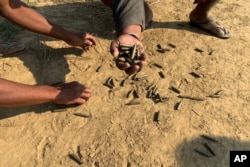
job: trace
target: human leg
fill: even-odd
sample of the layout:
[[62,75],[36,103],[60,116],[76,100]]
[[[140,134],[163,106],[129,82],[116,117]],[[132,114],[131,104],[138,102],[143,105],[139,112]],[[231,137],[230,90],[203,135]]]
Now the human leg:
[[197,0],[194,2],[198,4],[197,5],[190,14],[190,20],[191,20],[198,23],[203,23],[209,21],[209,19],[208,15],[210,11],[220,0]]
[[145,20],[146,26],[146,28],[148,24],[149,25],[153,18],[153,13],[149,6],[147,2],[144,1],[145,16]]
[[152,20],[153,14],[147,3],[143,0],[113,0],[112,3],[112,7],[115,25],[118,32],[130,25],[139,25],[141,26],[141,30],[143,31],[148,23]]
[[191,24],[197,27],[201,28],[206,31],[214,35],[215,36],[222,38],[230,38],[231,36],[230,32],[224,28],[224,26],[217,21],[213,20],[214,19],[209,18],[209,14],[210,10],[221,0],[195,0],[195,3],[197,3],[197,6],[191,11],[190,16],[189,14]]

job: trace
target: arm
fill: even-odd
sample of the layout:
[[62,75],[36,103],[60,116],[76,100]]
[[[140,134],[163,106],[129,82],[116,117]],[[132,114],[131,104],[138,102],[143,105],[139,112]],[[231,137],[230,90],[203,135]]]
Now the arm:
[[39,86],[27,85],[19,83],[14,82],[0,78],[0,107],[11,107],[26,106],[40,104],[49,102],[53,102],[59,104],[63,104],[67,105],[72,104],[82,104],[90,98],[91,94],[90,90],[85,88],[77,82],[73,82],[61,85],[57,87],[49,86]]
[[132,67],[127,63],[122,62],[120,61],[116,61],[116,64],[119,69],[124,70],[127,74],[131,74],[140,71],[145,63],[145,55],[142,43],[140,41],[140,37],[142,32],[145,28],[145,24],[147,24],[149,19],[150,21],[152,18],[152,12],[144,1],[145,0],[122,0],[118,1],[114,1],[112,4],[112,7],[115,25],[116,27],[117,37],[111,44],[111,53],[114,57],[116,59],[119,54],[119,52],[118,48],[120,43],[125,44],[135,44],[140,45],[142,49],[141,56],[141,63]]
[[[120,70],[124,70],[127,74],[132,74],[140,71],[145,63],[145,57],[146,57],[144,52],[143,45],[138,39],[140,38],[141,32],[141,26],[139,25],[130,25],[120,30],[122,31],[117,32],[117,38],[113,40],[110,47],[111,53],[114,57],[116,60],[116,65]],[[121,61],[120,62],[117,58],[119,54],[119,44],[136,44],[141,46],[142,50],[140,60],[141,58],[141,63],[132,67],[131,67],[129,63]],[[137,37],[130,35],[131,33]]]
[[19,0],[1,0],[0,3],[0,12],[2,16],[14,23],[24,28],[34,32],[53,37],[64,41],[71,45],[75,46],[79,46],[85,48],[82,46],[91,45],[96,45],[95,39],[90,35],[85,33],[74,33],[70,32],[59,26],[49,21],[43,16]]

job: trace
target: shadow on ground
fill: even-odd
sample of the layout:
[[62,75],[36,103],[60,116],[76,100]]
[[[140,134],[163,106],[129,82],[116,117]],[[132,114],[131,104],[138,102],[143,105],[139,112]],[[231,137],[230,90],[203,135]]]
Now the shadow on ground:
[[[211,138],[207,138],[206,134],[205,137],[199,136],[199,137],[186,141],[178,146],[176,150],[176,155],[177,159],[180,164],[181,167],[229,167],[230,161],[230,151],[250,151],[250,141],[241,141],[237,139],[230,138],[223,136],[207,136]],[[213,141],[213,139],[215,140],[217,141]]]

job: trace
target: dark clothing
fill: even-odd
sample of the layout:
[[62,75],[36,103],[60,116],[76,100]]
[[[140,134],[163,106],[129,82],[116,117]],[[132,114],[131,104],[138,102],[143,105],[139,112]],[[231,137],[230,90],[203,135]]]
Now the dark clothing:
[[129,25],[139,25],[143,28],[141,29],[144,30],[147,24],[151,21],[153,16],[152,12],[147,3],[143,0],[112,0],[112,8],[114,20],[116,27],[117,31],[119,31]]
[[112,8],[115,24],[118,31],[119,31],[125,27],[132,24],[135,25],[141,25],[142,29],[146,28],[145,27],[145,15],[144,4],[144,0],[112,0]]

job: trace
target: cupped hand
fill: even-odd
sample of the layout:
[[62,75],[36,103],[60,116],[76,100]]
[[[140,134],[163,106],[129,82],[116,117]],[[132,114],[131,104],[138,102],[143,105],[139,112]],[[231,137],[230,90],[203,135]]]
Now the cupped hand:
[[[122,34],[114,40],[112,42],[110,46],[110,51],[113,56],[116,63],[116,65],[120,70],[124,70],[126,73],[130,75],[131,74],[141,71],[141,70],[143,66],[146,62],[145,63],[146,56],[143,45],[142,44],[139,40],[130,35],[126,34]],[[120,44],[131,45],[135,45],[135,44],[140,46],[141,48],[141,54],[139,58],[141,61],[141,62],[133,66],[132,66],[127,62],[119,61],[121,60],[117,59],[119,55],[119,48]]]

